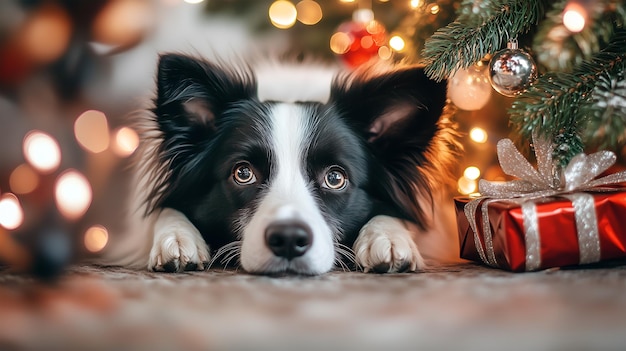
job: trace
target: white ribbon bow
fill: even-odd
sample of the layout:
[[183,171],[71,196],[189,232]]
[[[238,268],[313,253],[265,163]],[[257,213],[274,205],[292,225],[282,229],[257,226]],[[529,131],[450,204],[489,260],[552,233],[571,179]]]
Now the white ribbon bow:
[[[564,197],[570,200],[575,211],[576,225],[579,244],[581,264],[596,262],[600,260],[600,245],[593,196],[582,191],[609,191],[615,189],[598,188],[602,186],[626,182],[626,171],[615,173],[598,179],[594,179],[614,164],[616,160],[615,153],[608,151],[601,151],[588,155],[582,153],[575,156],[564,169],[559,169],[552,158],[553,144],[544,138],[540,138],[535,135],[533,139],[538,168],[536,170],[521,154],[510,139],[501,139],[497,145],[498,160],[504,173],[520,179],[506,182],[493,182],[480,179],[479,190],[482,196],[470,202],[463,208],[473,231],[476,248],[483,262],[492,266],[497,266],[488,214],[488,203],[500,200],[512,201],[521,204],[525,231],[526,251],[526,271],[539,269],[541,265],[539,228],[535,202],[544,198],[556,196]],[[475,213],[482,200],[481,210],[486,254],[482,246],[478,232]]]

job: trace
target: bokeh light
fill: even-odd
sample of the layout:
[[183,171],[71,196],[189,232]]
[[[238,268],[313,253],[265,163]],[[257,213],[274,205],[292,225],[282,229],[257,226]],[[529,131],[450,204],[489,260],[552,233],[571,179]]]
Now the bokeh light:
[[8,230],[13,230],[18,228],[23,222],[24,218],[24,214],[22,208],[18,199],[14,194],[8,193],[0,197],[0,225]]
[[134,153],[137,148],[139,144],[139,137],[137,133],[132,128],[128,127],[120,127],[114,134],[114,139],[113,150],[118,156],[123,157],[127,157]]
[[86,249],[90,252],[95,253],[100,251],[105,248],[108,242],[108,230],[104,227],[100,225],[94,225],[87,229],[84,235],[84,244]]
[[380,59],[384,60],[388,60],[389,59],[392,57],[392,52],[390,48],[386,46],[381,46],[378,51],[378,55]]
[[66,12],[58,6],[49,4],[43,6],[32,14],[30,18],[26,21],[22,34],[21,41],[31,58],[39,62],[44,63],[51,62],[59,58],[66,50],[70,42],[72,31],[72,26],[70,18]]
[[59,145],[57,141],[49,135],[41,131],[33,130],[26,135],[23,142],[23,150],[25,158],[30,164],[32,166],[40,172],[47,173],[54,171],[59,167],[61,160],[61,153]]
[[435,15],[435,14],[439,13],[440,9],[439,5],[435,4],[431,4],[430,6],[430,10],[431,14]]
[[297,18],[297,11],[295,5],[289,1],[281,0],[273,2],[269,9],[269,17],[272,24],[277,28],[284,29],[292,27],[295,23]]
[[323,15],[321,7],[316,1],[310,0],[303,0],[296,4],[297,16],[297,20],[306,25],[313,25],[318,23],[322,19]]
[[465,177],[472,180],[476,180],[480,177],[481,173],[480,169],[474,166],[468,166],[464,171],[464,177]]
[[477,184],[476,180],[467,178],[463,176],[459,178],[457,184],[459,193],[467,195],[476,192],[477,188]]
[[392,36],[389,40],[389,46],[394,50],[399,52],[405,49],[405,42],[403,38],[397,35],[394,36]]
[[109,131],[107,119],[104,113],[94,110],[88,110],[80,115],[76,120],[74,124],[74,130],[75,136],[79,144],[88,151],[95,153],[99,153],[105,151],[109,145]]
[[410,0],[410,7],[414,9],[416,9],[421,6],[422,2],[422,0]]
[[36,189],[39,184],[39,176],[32,167],[27,164],[22,164],[15,168],[10,175],[9,180],[9,185],[12,192],[18,194],[27,194],[32,192]]
[[566,28],[571,32],[576,33],[581,32],[585,27],[586,22],[587,12],[584,7],[579,4],[571,2],[565,7],[563,14],[563,23]]
[[140,41],[154,24],[155,15],[153,6],[150,1],[144,0],[115,0],[108,1],[93,22],[93,32],[94,40],[99,43],[121,47],[129,47]]
[[351,44],[351,40],[350,36],[346,33],[342,32],[336,32],[331,36],[330,41],[330,49],[336,54],[342,54],[346,53],[349,49]]
[[475,127],[470,130],[469,135],[472,141],[476,142],[477,143],[484,143],[488,140],[488,136],[487,132],[483,129],[478,127]]
[[55,188],[55,198],[57,207],[62,215],[68,219],[74,220],[80,218],[88,209],[92,200],[92,189],[87,179],[82,174],[75,170],[68,170],[58,177]]

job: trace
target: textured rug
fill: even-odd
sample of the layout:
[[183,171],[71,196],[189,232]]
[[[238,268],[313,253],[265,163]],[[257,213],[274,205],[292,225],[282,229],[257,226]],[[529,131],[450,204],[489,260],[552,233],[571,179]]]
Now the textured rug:
[[23,276],[0,272],[0,350],[626,350],[626,266],[584,268],[516,274],[469,264],[433,268],[421,273],[380,275],[351,272],[334,272],[318,277],[267,277],[220,270],[179,274],[154,273],[88,266],[74,267],[54,285],[43,285]]

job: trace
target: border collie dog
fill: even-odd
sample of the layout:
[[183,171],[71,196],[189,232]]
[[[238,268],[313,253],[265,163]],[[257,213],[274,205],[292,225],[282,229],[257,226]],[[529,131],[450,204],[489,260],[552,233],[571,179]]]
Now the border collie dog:
[[142,133],[143,150],[140,154],[138,193],[143,207],[143,225],[148,227],[151,248],[142,261],[150,270],[174,272],[204,269],[216,259],[239,266],[249,273],[318,275],[347,263],[371,272],[394,272],[415,271],[425,267],[424,259],[414,239],[416,232],[427,230],[432,199],[431,192],[441,185],[454,143],[441,115],[446,103],[446,83],[429,80],[420,67],[402,67],[382,72],[375,65],[344,74],[332,72],[323,94],[315,88],[322,75],[304,64],[299,74],[310,72],[308,78],[289,84],[279,82],[285,75],[259,74],[249,67],[235,67],[177,54],[165,54],[159,58],[156,97],[148,121],[149,128]]

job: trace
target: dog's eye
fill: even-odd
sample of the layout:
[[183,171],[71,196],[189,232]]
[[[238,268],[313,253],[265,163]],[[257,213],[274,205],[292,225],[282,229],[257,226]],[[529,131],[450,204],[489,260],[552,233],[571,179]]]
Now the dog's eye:
[[325,175],[323,187],[333,190],[342,190],[346,187],[348,179],[346,174],[344,170],[340,168],[335,166],[330,168]]
[[233,170],[233,178],[236,183],[240,185],[244,185],[251,184],[256,182],[256,177],[253,171],[251,166],[247,163],[243,163],[236,166]]

